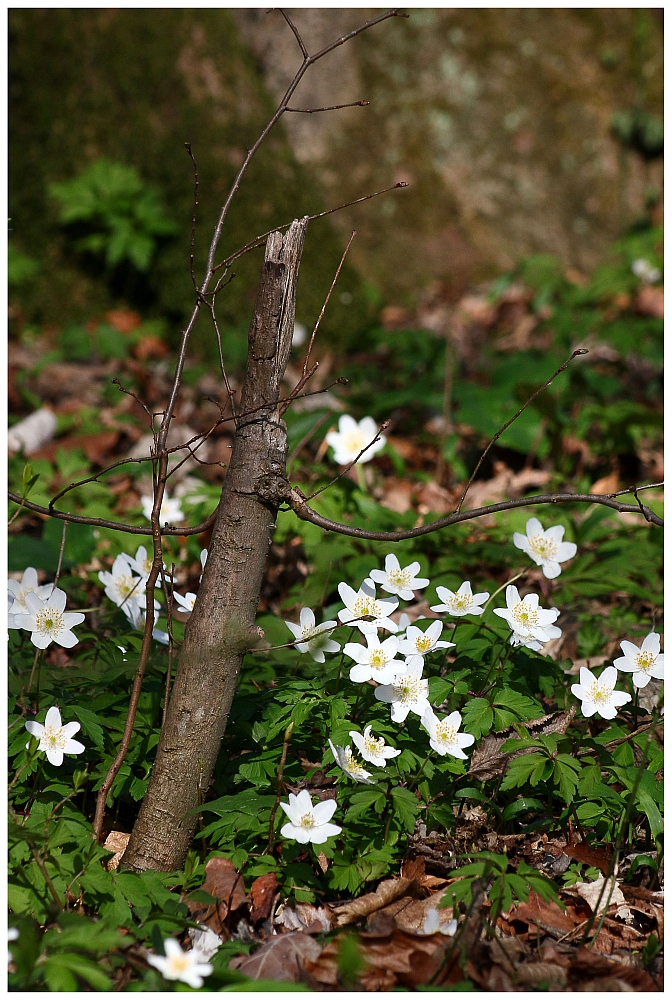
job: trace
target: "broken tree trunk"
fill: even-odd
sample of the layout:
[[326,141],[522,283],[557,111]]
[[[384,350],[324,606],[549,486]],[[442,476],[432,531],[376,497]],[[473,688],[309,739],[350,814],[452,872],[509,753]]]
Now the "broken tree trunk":
[[123,860],[123,866],[136,871],[150,869],[169,871],[181,868],[196,826],[199,791],[208,787],[225,729],[243,657],[263,635],[254,625],[263,574],[279,503],[289,490],[286,478],[286,430],[278,409],[279,392],[291,346],[294,325],[296,284],[308,219],[294,222],[284,236],[278,231],[269,236],[250,330],[246,376],[242,396],[239,419],[208,555],[195,606],[186,628],[175,680],[148,787]]

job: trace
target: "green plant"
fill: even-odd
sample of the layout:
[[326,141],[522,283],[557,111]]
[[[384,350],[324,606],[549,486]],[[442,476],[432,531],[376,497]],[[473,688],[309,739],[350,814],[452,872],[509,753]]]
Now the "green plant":
[[176,224],[167,217],[158,192],[144,182],[134,167],[100,158],[71,181],[50,184],[49,189],[50,196],[60,203],[59,221],[66,226],[77,226],[77,234],[74,239],[75,249],[103,257],[107,267],[111,269],[126,261],[140,272],[146,272],[149,268],[159,239],[176,233]]

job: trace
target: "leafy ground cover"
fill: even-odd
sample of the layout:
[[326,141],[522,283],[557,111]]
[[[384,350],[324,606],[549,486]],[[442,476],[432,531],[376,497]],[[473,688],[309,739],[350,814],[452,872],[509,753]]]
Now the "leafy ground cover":
[[[182,872],[133,874],[118,864],[147,784],[179,645],[209,539],[206,535],[166,538],[167,583],[129,752],[108,796],[104,846],[91,837],[94,799],[120,744],[140,642],[141,608],[134,596],[143,576],[142,540],[105,528],[57,522],[10,503],[9,565],[14,587],[58,583],[78,643],[37,648],[35,620],[9,629],[10,883],[11,989],[67,991],[430,989],[487,990],[662,989],[662,678],[655,652],[628,671],[631,647],[662,631],[661,532],[643,518],[597,506],[505,511],[394,545],[400,569],[416,564],[409,580],[389,575],[390,545],[333,535],[281,511],[257,617],[265,638],[245,662],[214,780],[202,791],[198,832]],[[430,295],[414,317],[388,306],[379,325],[362,332],[360,353],[343,357],[323,349],[316,391],[287,412],[292,481],[311,494],[339,473],[325,439],[344,413],[390,422],[384,447],[313,500],[319,513],[376,530],[410,527],[453,509],[486,441],[577,347],[588,348],[501,437],[478,472],[466,507],[542,491],[612,492],[662,480],[661,417],[662,288],[652,270],[661,266],[659,231],[645,228],[615,246],[613,260],[590,277],[563,273],[554,259],[538,258],[452,305]],[[149,454],[147,415],[132,393],[157,410],[169,386],[170,358],[161,325],[121,308],[87,324],[52,330],[17,325],[10,350],[12,428],[47,402],[56,418],[53,438],[10,457],[10,489],[38,504],[122,458]],[[170,519],[197,524],[215,507],[232,437],[223,422],[195,453],[177,452]],[[151,491],[150,463],[136,461],[77,487],[63,502],[71,512],[147,525],[142,501]],[[174,445],[211,431],[227,398],[207,358],[188,368]],[[546,529],[559,524],[573,554],[559,553],[561,573],[525,552],[526,525],[534,515]],[[371,576],[378,584],[376,618],[391,618],[397,630],[361,631],[344,610]],[[52,706],[78,746],[47,756],[43,729]],[[288,624],[339,623],[299,644]],[[231,329],[224,340],[233,366],[242,356],[239,333]],[[662,493],[651,489],[642,500],[662,514]],[[465,580],[482,600],[460,606]],[[171,587],[180,597],[168,617]],[[40,611],[29,595],[24,613]]]

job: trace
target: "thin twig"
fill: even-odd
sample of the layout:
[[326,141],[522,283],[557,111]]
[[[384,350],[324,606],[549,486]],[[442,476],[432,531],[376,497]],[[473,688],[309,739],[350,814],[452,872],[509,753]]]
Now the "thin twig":
[[[317,331],[323,317],[346,258],[353,241],[356,235],[356,231],[352,230],[351,236],[343,253],[326,297],[312,332],[304,361],[302,372],[303,380],[307,380],[307,372],[309,360],[312,350]],[[295,391],[299,392],[305,383],[300,381]]]
[[67,528],[69,521],[64,520],[63,524],[58,563],[55,577],[51,594],[56,590],[61,571],[65,545]]
[[[408,182],[398,182],[385,188],[357,198],[316,214],[307,216],[308,221],[313,221],[327,216],[397,189],[402,189],[409,186]],[[279,225],[255,238],[215,266],[213,273],[228,265],[248,252],[261,246],[269,235],[273,232],[289,228],[292,223],[288,223]]]
[[304,502],[311,500],[333,485],[350,471],[358,462],[365,452],[369,450],[380,438],[383,431],[389,427],[391,421],[387,420],[382,423],[374,439],[365,446],[358,454],[354,460],[342,469],[342,471],[327,484],[316,491],[308,497],[304,498]]
[[314,108],[300,108],[286,107],[286,112],[311,114],[316,113],[343,109],[345,108],[361,106],[360,107],[371,105],[369,100],[361,100],[353,102],[333,106]]
[[191,235],[190,244],[190,271],[192,283],[195,291],[199,291],[195,278],[194,263],[195,257],[194,253],[197,215],[198,199],[199,176],[197,162],[193,154],[191,144],[185,142],[185,147],[192,162],[194,171],[194,205],[192,215]]
[[287,462],[288,469],[294,459],[298,457],[301,451],[311,438],[331,417],[331,411],[327,411],[301,439],[288,455]]
[[523,405],[496,433],[492,438],[481,455],[474,470],[466,486],[454,513],[459,513],[469,490],[484,460],[492,447],[499,438],[504,432],[522,413],[527,407],[543,390],[549,386],[560,373],[566,369],[575,357],[589,353],[586,349],[577,349],[572,354],[568,360],[554,372],[552,376],[530,396]]
[[268,847],[268,851],[272,851],[274,839],[274,823],[282,792],[282,782],[289,744],[295,724],[291,721],[284,733],[283,747],[277,775],[277,790],[275,800],[270,813],[269,822]]

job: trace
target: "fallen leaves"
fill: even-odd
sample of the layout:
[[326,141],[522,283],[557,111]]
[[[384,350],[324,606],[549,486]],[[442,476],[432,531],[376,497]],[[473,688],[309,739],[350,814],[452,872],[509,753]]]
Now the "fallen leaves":
[[231,960],[229,967],[255,980],[273,980],[281,982],[302,982],[305,966],[318,959],[323,949],[321,945],[308,934],[300,932],[292,932],[272,937],[251,955],[238,956]]

